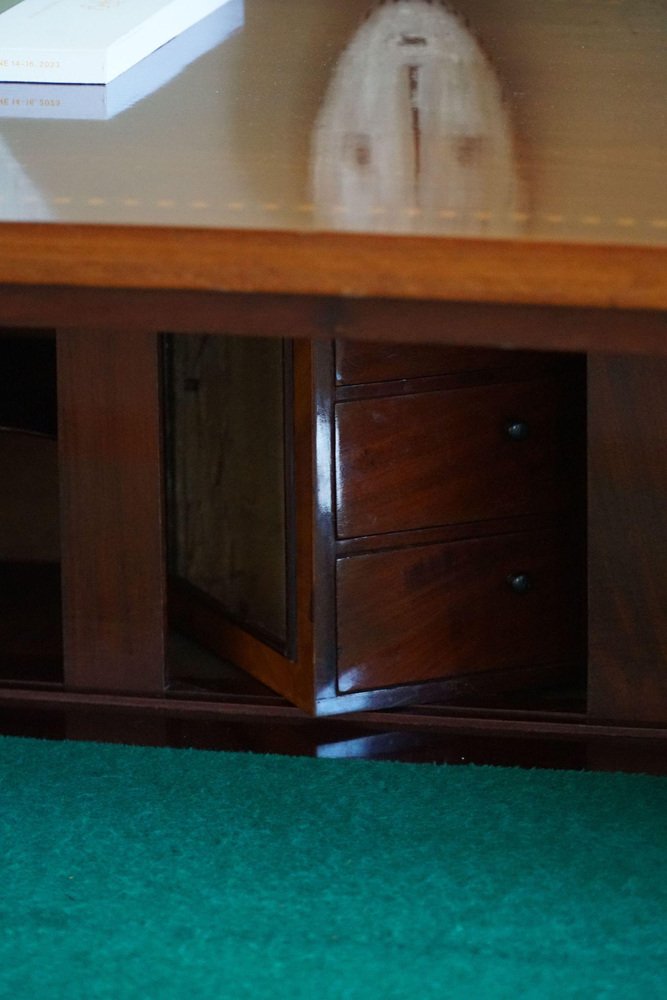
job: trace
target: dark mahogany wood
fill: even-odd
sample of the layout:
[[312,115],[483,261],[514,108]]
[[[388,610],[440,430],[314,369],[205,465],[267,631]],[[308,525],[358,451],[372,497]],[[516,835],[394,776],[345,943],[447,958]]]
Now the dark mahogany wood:
[[[232,662],[287,697],[296,700],[299,692],[294,690],[295,664],[284,654],[252,631],[230,620],[221,604],[181,579],[170,580],[168,591],[169,620],[171,627],[194,639],[223,660]],[[175,676],[170,669],[170,677]]]
[[[379,534],[366,535],[336,540],[335,553],[339,557],[363,554],[369,552],[442,542],[453,542],[471,538],[471,524],[467,522]],[[559,521],[569,521],[574,510],[563,518],[556,518],[551,515],[526,515],[521,517],[495,518],[491,520],[476,522],[473,528],[475,536],[479,538],[517,532],[517,530],[539,530],[552,527]],[[578,499],[573,492],[573,500]],[[580,514],[583,520],[583,509]]]
[[[548,546],[537,556],[527,539],[553,540],[556,512],[564,529],[581,517],[584,419],[580,365],[549,355],[524,355],[513,361],[512,353],[433,349],[425,353],[404,346],[398,356],[414,377],[428,357],[431,371],[454,366],[480,383],[472,387],[432,392],[433,376],[409,379],[412,393],[336,404],[334,341],[294,344],[292,388],[292,472],[296,517],[296,645],[290,657],[256,632],[225,616],[223,606],[182,581],[174,580],[170,588],[171,624],[311,713],[326,715],[440,697],[453,699],[473,689],[469,674],[483,674],[485,691],[532,686],[568,673],[574,659],[575,638],[581,641],[582,551]],[[372,643],[377,636],[367,614],[368,594],[383,595],[389,586],[387,609],[395,597],[400,606],[390,642],[379,643],[371,672],[362,685],[350,682],[351,672],[367,669],[366,653],[340,640],[346,629],[358,629]],[[446,631],[466,606],[471,610],[470,629],[480,637],[486,635],[484,614],[493,612],[488,584],[494,573],[501,575],[494,582],[515,648],[496,652],[470,638],[470,654],[462,656],[455,633]],[[420,555],[428,562],[437,553],[454,555],[467,570],[438,573],[421,584],[392,581],[386,567]],[[511,549],[520,563],[548,562],[541,587],[520,601],[507,587],[511,567],[497,568],[497,558]],[[390,374],[392,381],[354,386],[362,394],[382,386],[394,394],[399,367],[377,346],[378,366],[373,370],[373,349],[363,348],[367,372]],[[513,441],[508,424],[525,419],[528,436]],[[552,650],[535,650],[537,635],[555,639]],[[354,552],[399,549],[376,557],[351,558]],[[350,528],[342,544],[336,537],[336,517]],[[480,371],[482,358],[500,367]],[[345,490],[348,479],[354,483],[350,502]],[[434,608],[440,608],[441,621],[433,625]],[[358,427],[358,411],[370,417]],[[336,452],[336,413],[339,445]]]
[[58,331],[58,369],[62,547],[63,613],[66,687],[74,689],[161,694],[164,688],[164,577],[161,445],[157,337],[144,333],[128,339],[123,331],[69,329]]
[[460,522],[474,522],[493,518],[559,511],[571,506],[576,474],[581,474],[582,409],[575,380],[544,380],[340,403],[336,406],[337,528],[340,538]]
[[462,289],[458,299],[450,302],[370,296],[364,299],[325,295],[250,294],[238,291],[129,288],[58,285],[21,285],[0,283],[0,316],[4,326],[29,327],[77,326],[90,329],[110,325],[132,337],[138,331],[233,333],[253,336],[326,337],[416,345],[431,344],[541,351],[620,353],[664,356],[667,352],[667,313],[657,308],[574,308],[557,304],[525,305],[509,302],[484,303],[467,300]]
[[342,693],[471,673],[576,661],[583,657],[583,629],[581,553],[567,536],[547,531],[409,548],[339,559],[337,572],[338,680]]
[[589,359],[589,530],[590,630],[589,709],[595,717],[664,723],[667,718],[667,364],[664,360],[619,358]]
[[230,619],[221,604],[181,579],[171,579],[169,586],[169,618],[171,626],[182,631],[225,660],[230,661],[304,709],[315,712],[316,686],[314,662],[313,591],[313,535],[314,472],[313,465],[314,403],[312,389],[312,345],[303,339],[294,343],[291,351],[284,353],[289,370],[285,374],[286,396],[289,401],[283,416],[283,429],[286,453],[286,547],[294,550],[288,554],[288,580],[290,615],[290,634],[287,648],[278,649],[275,642],[269,643],[256,631]]
[[400,344],[378,344],[344,340],[338,340],[335,347],[336,385],[346,385],[428,377],[455,372],[484,370],[516,366],[517,358],[508,352],[490,349],[462,349],[430,344],[407,346]]

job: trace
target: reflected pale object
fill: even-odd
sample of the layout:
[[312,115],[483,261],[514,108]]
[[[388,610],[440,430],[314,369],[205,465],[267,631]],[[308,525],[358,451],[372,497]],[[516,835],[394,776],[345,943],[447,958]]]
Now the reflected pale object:
[[[28,221],[35,220],[46,221],[52,217],[52,213],[48,207],[46,201],[26,174],[25,170],[13,155],[4,139],[0,135],[0,196],[0,218],[5,218],[4,205],[10,206],[10,216],[18,221]],[[11,210],[12,205],[21,205],[21,213],[18,219],[16,211]]]
[[400,0],[375,7],[356,33],[338,63],[316,123],[312,157],[313,198],[320,221],[336,228],[407,231],[419,229],[467,234],[490,233],[516,228],[523,200],[516,166],[511,122],[494,69],[462,19],[442,5],[420,0]]

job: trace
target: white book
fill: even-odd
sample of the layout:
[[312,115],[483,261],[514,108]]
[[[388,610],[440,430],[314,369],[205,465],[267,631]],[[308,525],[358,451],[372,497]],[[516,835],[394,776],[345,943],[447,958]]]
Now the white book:
[[225,4],[229,0],[22,0],[7,9],[7,3],[0,4],[0,81],[76,84],[107,84],[192,25]]
[[244,24],[244,0],[229,0],[226,4],[191,27],[107,85],[81,85],[41,83],[0,83],[0,118],[79,120],[108,120],[161,88],[195,60],[236,32]]

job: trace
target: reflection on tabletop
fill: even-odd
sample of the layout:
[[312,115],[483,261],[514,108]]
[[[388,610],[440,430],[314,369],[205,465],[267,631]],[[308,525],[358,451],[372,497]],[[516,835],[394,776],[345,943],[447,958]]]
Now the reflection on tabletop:
[[366,230],[417,231],[470,234],[516,231],[523,216],[523,199],[515,156],[512,124],[499,80],[489,59],[462,19],[448,8],[422,0],[380,3],[365,19],[337,63],[314,129],[312,161],[312,186],[318,221],[327,227]]
[[[663,245],[667,237],[667,58],[667,10],[660,0],[454,0],[452,7],[420,0],[399,0],[373,5],[351,0],[243,0],[243,25],[193,60],[169,80],[105,121],[2,117],[0,121],[0,219],[306,232],[341,229],[382,233],[486,236],[581,242]],[[14,183],[17,165],[27,183]]]

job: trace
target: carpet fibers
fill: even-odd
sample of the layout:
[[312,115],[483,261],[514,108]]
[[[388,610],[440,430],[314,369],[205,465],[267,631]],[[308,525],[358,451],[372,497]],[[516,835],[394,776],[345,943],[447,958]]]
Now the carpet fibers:
[[647,776],[323,760],[0,738],[0,996],[18,1000],[260,998],[343,1000],[398,998],[667,998],[667,779]]

